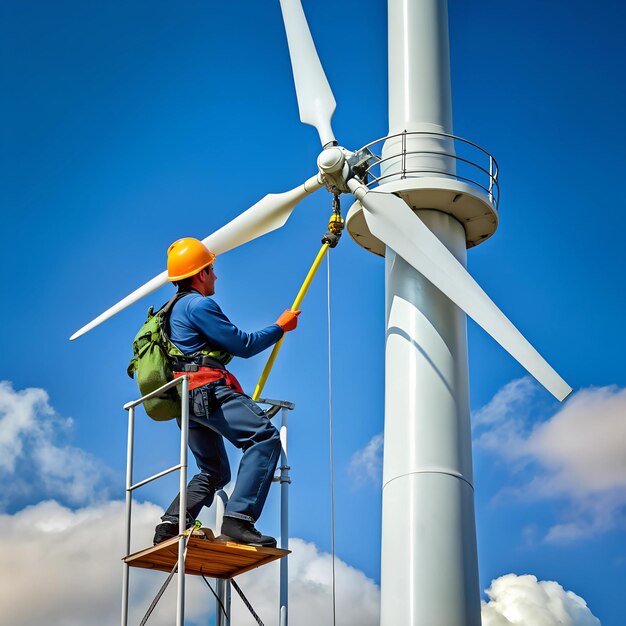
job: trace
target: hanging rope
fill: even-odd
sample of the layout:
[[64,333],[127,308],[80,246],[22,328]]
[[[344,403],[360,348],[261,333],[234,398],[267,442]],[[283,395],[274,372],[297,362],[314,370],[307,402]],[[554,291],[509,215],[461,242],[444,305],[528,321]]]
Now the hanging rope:
[[329,437],[330,483],[331,515],[331,541],[332,563],[332,596],[333,626],[336,624],[336,593],[335,570],[335,514],[334,491],[334,466],[333,443],[333,421],[332,398],[332,369],[331,346],[331,308],[330,255],[327,255],[327,316],[328,338],[328,391],[329,413]]

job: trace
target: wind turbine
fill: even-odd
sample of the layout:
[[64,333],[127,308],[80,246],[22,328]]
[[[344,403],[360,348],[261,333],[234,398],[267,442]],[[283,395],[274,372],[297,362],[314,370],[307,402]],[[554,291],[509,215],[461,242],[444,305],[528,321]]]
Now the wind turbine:
[[[323,149],[317,160],[318,173],[298,187],[281,194],[271,194],[205,239],[204,244],[219,255],[283,226],[300,200],[323,186],[333,193],[351,193],[356,200],[347,217],[347,229],[358,244],[385,258],[386,299],[385,410],[381,576],[381,625],[466,626],[481,624],[474,512],[466,325],[467,313],[560,401],[572,390],[479,287],[466,269],[466,250],[493,235],[498,224],[495,161],[488,155],[488,169],[455,154],[458,146],[470,143],[452,135],[447,0],[389,0],[389,132],[378,158],[368,148],[354,152],[339,146],[331,126],[335,100],[315,48],[300,0],[280,0],[290,53],[301,121],[317,129]],[[70,339],[75,339],[166,283],[164,271],[76,332]],[[470,164],[487,175],[487,186],[457,172],[457,164]],[[367,173],[380,168],[374,191],[367,184]]]

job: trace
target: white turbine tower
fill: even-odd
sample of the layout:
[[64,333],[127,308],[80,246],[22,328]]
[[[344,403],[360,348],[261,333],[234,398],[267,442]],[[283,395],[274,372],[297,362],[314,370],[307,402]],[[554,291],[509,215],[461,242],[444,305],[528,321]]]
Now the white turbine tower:
[[[480,625],[480,601],[477,566],[469,409],[466,313],[483,328],[560,401],[572,391],[466,272],[466,250],[494,234],[498,222],[493,159],[484,169],[455,153],[456,148],[470,143],[452,135],[447,0],[389,0],[389,134],[378,159],[365,149],[354,153],[338,146],[330,123],[336,104],[317,53],[299,0],[280,0],[289,46],[301,120],[316,127],[324,149],[318,159],[319,174],[287,193],[271,194],[203,241],[218,255],[283,226],[299,201],[324,185],[332,192],[352,193],[357,201],[348,213],[347,228],[357,243],[385,258],[387,332],[386,355],[382,555],[381,560],[382,626],[471,626]],[[166,283],[164,271],[74,334],[73,340]],[[474,167],[486,176],[486,186],[457,171],[457,165]],[[365,173],[380,166],[376,191],[368,189]]]
[[[348,230],[370,248],[385,252],[386,314],[384,467],[383,472],[381,561],[381,625],[474,626],[481,624],[473,487],[466,320],[463,311],[408,262],[389,237],[374,246],[355,206],[348,218]],[[497,216],[494,196],[456,178],[455,142],[453,138],[447,11],[447,0],[390,0],[388,13],[389,79],[389,137],[383,148],[379,189],[399,194],[462,265],[466,266],[466,248],[496,232]],[[417,240],[405,244],[419,248]]]

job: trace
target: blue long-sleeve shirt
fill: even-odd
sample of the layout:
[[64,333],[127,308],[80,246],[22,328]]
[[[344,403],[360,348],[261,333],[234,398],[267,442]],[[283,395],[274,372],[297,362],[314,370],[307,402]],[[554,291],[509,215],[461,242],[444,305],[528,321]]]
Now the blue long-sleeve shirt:
[[224,351],[238,357],[249,358],[261,352],[275,343],[282,337],[283,331],[277,324],[273,324],[256,332],[247,333],[239,329],[228,319],[219,306],[211,297],[203,296],[193,290],[189,295],[184,296],[175,304],[170,316],[170,340],[185,354],[191,354],[204,349]]

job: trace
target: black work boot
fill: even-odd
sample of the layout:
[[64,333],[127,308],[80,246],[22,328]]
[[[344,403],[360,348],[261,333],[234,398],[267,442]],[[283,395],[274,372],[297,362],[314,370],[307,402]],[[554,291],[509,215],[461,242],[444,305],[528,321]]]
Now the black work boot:
[[155,529],[155,534],[153,540],[153,544],[155,545],[178,535],[179,527],[178,523],[163,522],[165,523],[158,524]]
[[257,530],[252,522],[237,518],[224,516],[221,531],[221,535],[218,539],[259,547],[268,547],[275,548],[277,544],[276,540],[272,537],[263,535]]

